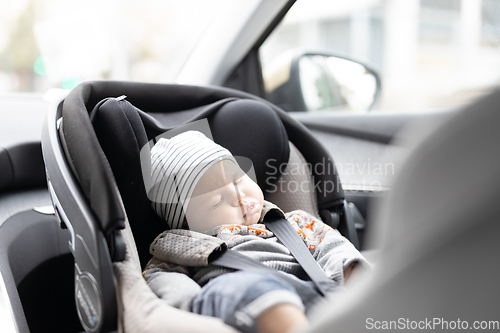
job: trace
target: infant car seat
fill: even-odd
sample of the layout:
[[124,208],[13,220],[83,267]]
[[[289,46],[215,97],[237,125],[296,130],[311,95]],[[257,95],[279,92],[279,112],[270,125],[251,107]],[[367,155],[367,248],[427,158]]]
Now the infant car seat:
[[[71,235],[70,248],[75,260],[75,298],[81,323],[88,332],[126,331],[131,332],[155,332],[166,328],[175,332],[233,332],[233,328],[214,318],[201,316],[168,306],[155,296],[142,278],[141,270],[150,258],[149,245],[156,236],[167,228],[150,207],[142,177],[140,151],[146,144],[152,145],[156,137],[181,125],[207,118],[214,141],[229,149],[234,155],[248,157],[253,163],[258,183],[265,193],[265,197],[285,210],[302,209],[322,218],[327,223],[337,228],[358,245],[349,205],[345,204],[344,195],[333,161],[326,150],[303,126],[277,107],[254,96],[232,89],[106,81],[85,82],[73,90],[62,102],[50,109],[42,134],[42,146],[49,190],[56,215],[62,227],[68,229]],[[296,182],[302,185],[300,191],[277,191],[278,180],[286,186],[287,182]],[[286,172],[291,163],[303,165],[302,172]],[[306,163],[324,167],[307,169]]]

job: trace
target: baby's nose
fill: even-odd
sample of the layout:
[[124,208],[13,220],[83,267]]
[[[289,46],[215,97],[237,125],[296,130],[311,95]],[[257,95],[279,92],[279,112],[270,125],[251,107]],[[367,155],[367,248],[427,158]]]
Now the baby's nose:
[[242,201],[244,201],[246,197],[246,195],[243,190],[241,190],[236,184],[235,186],[236,198],[239,204]]
[[237,198],[238,202],[244,202],[246,200],[246,196],[244,192],[242,191],[238,191],[237,194]]

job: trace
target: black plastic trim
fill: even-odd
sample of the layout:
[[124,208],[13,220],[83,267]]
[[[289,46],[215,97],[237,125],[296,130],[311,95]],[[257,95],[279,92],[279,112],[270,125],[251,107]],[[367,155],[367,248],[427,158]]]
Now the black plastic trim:
[[394,138],[398,132],[411,122],[425,119],[426,121],[434,118],[437,120],[441,117],[448,115],[458,110],[454,108],[447,108],[445,109],[436,109],[423,112],[385,112],[363,113],[335,112],[327,112],[329,111],[315,113],[303,112],[294,112],[289,114],[294,118],[302,123],[309,129],[371,141],[386,144],[390,143]]
[[[31,312],[31,304],[39,304],[45,300],[31,298],[37,296],[37,292],[43,293],[48,287],[44,282],[44,278],[58,283],[57,275],[63,277],[64,273],[59,266],[57,272],[52,272],[47,276],[40,275],[35,279],[31,278],[38,268],[52,260],[66,256],[70,253],[68,245],[68,232],[59,228],[54,215],[46,215],[30,210],[12,216],[4,222],[0,228],[0,269],[6,286],[16,323],[19,332],[23,333],[47,330],[54,332],[68,331],[69,327],[52,322],[51,327],[29,327],[40,323],[38,314],[44,313],[48,315],[50,311],[63,312],[56,308],[50,309],[39,308]],[[59,304],[62,309],[69,306],[63,314],[70,314],[73,304]],[[36,291],[28,296],[25,291]],[[58,321],[67,323],[64,318]],[[74,319],[76,319],[76,311],[74,311]],[[38,285],[31,285],[31,283],[38,283]]]
[[70,244],[71,251],[75,259],[75,280],[77,287],[84,276],[95,282],[95,293],[91,285],[83,297],[77,297],[77,307],[83,318],[89,318],[87,311],[90,307],[98,310],[92,313],[91,322],[81,321],[84,328],[90,332],[104,332],[115,331],[117,327],[117,315],[116,298],[111,260],[108,247],[99,222],[90,206],[88,201],[82,192],[68,164],[59,140],[59,135],[56,123],[61,116],[61,109],[59,105],[50,108],[42,132],[42,142],[43,154],[47,171],[47,179],[50,185],[52,202],[56,209],[59,218],[64,219],[65,224],[73,229],[74,235]]
[[222,86],[240,90],[253,94],[262,98],[266,97],[262,73],[262,68],[259,53],[259,48],[279,24],[293,5],[295,4],[296,0],[291,0],[286,3],[264,31],[259,37],[247,54],[226,78]]
[[40,142],[32,142],[15,145],[7,148],[0,147],[0,178],[0,191],[17,189],[41,187],[45,185],[45,180],[44,165],[42,155]]

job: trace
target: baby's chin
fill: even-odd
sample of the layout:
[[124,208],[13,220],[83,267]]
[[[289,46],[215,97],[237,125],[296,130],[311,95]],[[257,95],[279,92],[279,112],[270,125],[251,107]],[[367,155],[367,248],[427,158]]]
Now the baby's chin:
[[262,210],[259,210],[261,211],[257,213],[250,218],[245,221],[244,219],[241,224],[242,225],[247,225],[245,226],[256,224],[258,224],[260,220],[260,218],[262,214]]

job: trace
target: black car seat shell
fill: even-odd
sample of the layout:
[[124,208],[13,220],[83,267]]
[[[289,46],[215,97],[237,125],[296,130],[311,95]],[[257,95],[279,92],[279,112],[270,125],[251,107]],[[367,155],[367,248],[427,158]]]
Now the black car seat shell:
[[[274,199],[292,207],[296,203],[311,205],[312,213],[320,214],[326,222],[341,214],[344,196],[333,161],[327,152],[302,125],[271,104],[251,95],[230,89],[218,88],[105,81],[82,83],[66,97],[64,104],[50,110],[43,132],[42,145],[47,172],[48,186],[58,219],[71,233],[70,247],[75,258],[75,296],[81,323],[88,332],[115,330],[119,326],[130,332],[148,332],[150,328],[163,326],[169,318],[177,318],[169,324],[173,331],[232,331],[232,328],[215,319],[199,316],[169,307],[153,295],[139,273],[150,256],[147,252],[151,240],[166,227],[150,209],[142,181],[139,158],[140,148],[165,131],[201,118],[208,118],[215,141],[225,146],[235,155],[247,156],[254,162],[258,183],[265,191],[270,189],[265,177],[269,170],[265,162],[271,158],[275,159],[277,166],[288,163],[291,150],[293,159],[313,165],[320,164],[333,172],[316,174],[311,170],[314,182],[320,188],[326,188],[323,183],[335,184],[334,190],[312,192],[301,198],[283,199],[275,195]],[[181,317],[193,324],[186,327]],[[301,175],[311,181],[309,173]],[[144,325],[145,316],[149,318],[148,325]],[[247,145],[250,139],[256,144]]]

